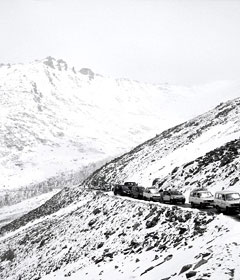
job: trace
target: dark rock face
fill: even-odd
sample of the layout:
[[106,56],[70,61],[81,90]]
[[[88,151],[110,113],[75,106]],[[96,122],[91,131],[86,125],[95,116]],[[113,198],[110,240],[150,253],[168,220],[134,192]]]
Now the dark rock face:
[[100,213],[102,211],[98,208],[96,208],[95,210],[94,208],[93,214],[96,215]]
[[191,271],[187,273],[186,274],[186,278],[188,279],[196,275],[198,273],[195,271]]
[[188,264],[188,265],[183,266],[180,272],[178,273],[181,274],[185,272],[191,268],[192,266],[192,264]]
[[65,70],[65,71],[68,70],[68,66],[66,62],[62,59],[60,59],[56,60],[56,59],[50,56],[48,56],[43,62],[44,64],[53,69],[56,69],[60,71]]
[[52,68],[53,69],[55,69],[54,65],[54,61],[56,61],[53,57],[49,56],[48,56],[43,63],[48,66]]
[[208,261],[204,259],[201,259],[194,267],[193,269],[195,270],[201,266],[207,263]]
[[87,75],[89,77],[89,81],[90,80],[94,79],[95,74],[94,73],[91,69],[87,68],[82,68],[79,72],[84,75]]

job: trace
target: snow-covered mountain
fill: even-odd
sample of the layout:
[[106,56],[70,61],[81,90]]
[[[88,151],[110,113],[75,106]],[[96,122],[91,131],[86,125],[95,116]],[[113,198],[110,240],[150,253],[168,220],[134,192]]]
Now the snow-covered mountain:
[[167,279],[176,280],[190,278],[195,280],[204,279],[239,279],[240,267],[239,263],[240,245],[239,217],[217,215],[193,209],[136,200],[129,198],[114,196],[90,189],[106,183],[114,184],[132,179],[149,187],[157,176],[162,187],[174,186],[182,189],[186,196],[192,188],[204,186],[213,191],[229,187],[239,190],[239,178],[240,136],[240,97],[221,104],[214,109],[189,121],[164,131],[157,136],[138,146],[128,153],[113,160],[89,176],[81,186],[65,188],[40,207],[1,228],[0,247],[0,276],[7,280],[67,279],[71,280],[82,279],[89,279],[107,280],[113,277],[117,279]]
[[175,125],[209,109],[222,101],[238,96],[240,92],[240,83],[234,82],[221,82],[199,87],[189,87],[170,86],[165,84],[154,85],[123,79],[116,80],[109,78],[103,77],[86,68],[79,70],[69,66],[65,61],[49,57],[43,60],[26,64],[0,65],[0,188],[2,195],[8,193],[8,200],[15,200],[14,195],[10,191],[21,187],[42,184],[48,179],[59,177],[61,182],[68,181],[71,176],[90,164],[105,161],[109,158],[123,153],[169,127]]
[[[163,188],[173,187],[181,189],[185,194],[187,199],[190,191],[197,187],[206,187],[213,192],[231,187],[237,191],[240,189],[239,171],[240,145],[240,98],[238,98],[221,104],[214,109],[187,122],[164,131],[162,133],[138,146],[129,152],[121,156],[116,158],[94,172],[80,185],[87,189],[100,188],[106,184],[112,185],[126,181],[135,181],[139,184],[147,187],[151,186],[153,181],[158,177],[158,181]],[[2,233],[6,232],[13,231],[33,220],[54,213],[78,200],[82,189],[77,186],[72,187],[70,186],[65,188],[48,201],[43,205],[20,218],[5,226],[1,229]]]
[[164,131],[157,136],[138,146],[128,153],[112,161],[96,172],[85,181],[87,187],[93,187],[107,183],[121,183],[127,180],[133,180],[146,187],[151,186],[154,179],[159,178],[158,181],[163,188],[174,187],[178,188],[187,193],[194,188],[201,186],[210,188],[213,192],[222,188],[226,188],[240,189],[239,175],[240,165],[240,98],[238,98],[221,104],[214,109],[189,121]]

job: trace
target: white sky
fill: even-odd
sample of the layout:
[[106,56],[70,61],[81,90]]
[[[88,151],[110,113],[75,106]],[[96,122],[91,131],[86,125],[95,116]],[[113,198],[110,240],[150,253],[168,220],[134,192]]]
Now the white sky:
[[156,83],[165,82],[172,84],[198,84],[221,80],[232,80],[239,79],[240,69],[240,0],[139,0],[0,0],[0,63],[26,62],[43,58],[50,55],[56,58],[61,58],[78,68],[89,67],[95,72],[112,77],[125,77],[138,80]]

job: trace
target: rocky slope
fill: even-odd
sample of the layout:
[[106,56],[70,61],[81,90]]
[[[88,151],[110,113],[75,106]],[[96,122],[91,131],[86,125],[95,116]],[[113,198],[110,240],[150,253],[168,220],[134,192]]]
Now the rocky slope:
[[161,180],[159,180],[159,184],[163,188],[167,188],[170,186],[174,186],[179,189],[185,192],[188,190],[190,191],[193,187],[202,187],[210,189],[213,193],[218,190],[230,188],[232,190],[240,191],[239,185],[240,175],[239,177],[240,163],[240,138],[228,142],[222,146],[213,150],[198,158],[181,166],[177,167],[169,174]]
[[[231,140],[240,138],[240,99],[236,99],[228,102],[223,103],[207,113],[182,124],[167,130],[157,136],[138,146],[128,153],[109,162],[88,177],[83,184],[85,188],[99,188],[103,187],[107,184],[122,183],[127,180],[133,180],[145,186],[150,186],[155,178],[159,178],[159,181],[163,188],[173,187],[181,189],[184,193],[187,199],[190,191],[195,188],[201,186],[208,187],[213,193],[217,190],[230,187],[239,190],[239,157],[240,153],[239,146],[239,140]],[[2,233],[15,230],[35,219],[53,213],[77,200],[79,196],[79,187],[73,187],[64,189],[45,204],[0,229]]]
[[231,101],[221,104],[214,109],[198,117],[167,130],[139,146],[131,151],[107,164],[102,168],[93,173],[85,182],[86,187],[93,187],[104,184],[102,182],[113,183],[121,183],[127,180],[133,180],[145,186],[150,186],[155,178],[158,178],[159,183],[165,188],[170,187],[177,187],[187,193],[192,189],[200,186],[207,187],[214,191],[218,189],[232,187],[239,190],[239,186],[240,128],[240,97]]
[[11,194],[10,190],[28,186],[37,186],[50,178],[63,177],[62,173],[75,174],[84,167],[94,162],[100,161],[123,153],[165,129],[209,109],[217,103],[240,95],[240,82],[222,82],[200,87],[184,87],[165,85],[152,85],[123,79],[115,80],[101,76],[86,68],[78,70],[68,65],[65,61],[49,57],[43,60],[26,64],[0,65],[0,167],[1,171],[0,190],[8,194],[8,201],[15,200],[14,195],[9,199]]
[[[215,279],[216,275],[222,275],[222,279],[230,279],[230,275],[237,275],[239,268],[239,263],[234,258],[238,251],[239,239],[233,240],[232,233],[236,234],[238,229],[233,227],[234,221],[228,218],[205,213],[190,209],[182,209],[177,207],[124,199],[120,197],[110,197],[106,194],[93,191],[81,190],[79,194],[79,201],[66,208],[60,210],[53,215],[38,219],[24,227],[0,239],[0,251],[1,265],[0,274],[3,279],[34,279],[109,279],[110,275],[114,276],[118,279],[186,279],[186,275],[195,275],[194,279]],[[224,240],[224,236],[229,238]]]
[[207,113],[165,131],[137,147],[128,153],[111,161],[96,171],[80,186],[65,188],[42,206],[1,228],[0,247],[0,276],[5,280],[26,279],[38,280],[67,279],[73,280],[82,279],[97,279],[106,280],[114,277],[118,279],[129,279],[174,280],[190,278],[196,280],[216,279],[227,280],[237,279],[240,272],[239,258],[240,254],[240,240],[239,217],[216,215],[210,212],[206,213],[198,210],[141,201],[123,197],[119,197],[91,189],[132,179],[149,186],[154,178],[160,177],[159,182],[164,189],[172,185],[181,189],[187,194],[191,189],[200,186],[205,186],[212,191],[230,187],[239,190],[239,177],[240,131],[240,98],[221,104]]

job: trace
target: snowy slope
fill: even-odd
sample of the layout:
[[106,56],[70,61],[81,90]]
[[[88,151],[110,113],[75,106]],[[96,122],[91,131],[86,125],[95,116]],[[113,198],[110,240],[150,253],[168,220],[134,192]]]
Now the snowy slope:
[[122,156],[112,161],[96,172],[85,181],[86,187],[93,187],[103,182],[112,183],[121,183],[127,180],[133,180],[146,187],[150,186],[155,178],[159,178],[160,183],[166,181],[163,185],[164,188],[175,186],[180,188],[187,193],[192,189],[200,186],[209,187],[214,191],[224,188],[233,187],[239,190],[240,183],[238,179],[239,175],[240,149],[239,141],[240,137],[240,98],[221,104],[214,109],[189,121],[165,131]]
[[5,191],[14,188],[44,181],[48,178],[57,176],[63,172],[74,172],[91,163],[121,154],[131,148],[171,126],[177,124],[209,109],[221,102],[240,95],[240,82],[220,82],[200,87],[183,87],[164,85],[152,85],[123,79],[115,80],[95,74],[89,69],[84,68],[79,71],[68,65],[62,60],[49,57],[41,61],[37,61],[27,64],[1,65],[0,70],[0,168],[1,172],[0,185]]
[[185,193],[189,193],[193,188],[198,187],[202,187],[206,188],[210,190],[214,193],[219,190],[228,189],[234,190],[238,192],[240,191],[240,177],[239,173],[240,169],[240,138],[228,142],[224,145],[213,150],[207,153],[203,156],[199,157],[192,161],[178,167],[177,167],[169,174],[161,180],[159,182],[162,188],[167,188],[170,186],[174,186],[179,189],[184,191]]
[[0,278],[7,280],[68,279],[72,280],[81,279],[89,280],[96,279],[108,280],[112,278],[119,279],[185,279],[189,273],[195,275],[191,279],[239,279],[240,266],[239,261],[240,230],[238,222],[227,216],[220,215],[216,216],[192,209],[182,209],[175,206],[164,205],[111,196],[93,191],[80,190],[78,200],[70,206],[62,209],[52,215],[38,219],[14,232],[7,234],[0,238]]
[[18,203],[11,206],[5,206],[1,208],[0,209],[0,227],[1,227],[6,224],[9,223],[15,219],[22,216],[32,210],[38,207],[43,204],[59,191],[58,189],[53,189],[55,190],[46,193],[35,196]]
[[[113,160],[97,170],[84,181],[83,185],[87,188],[94,188],[103,186],[107,183],[109,184],[122,183],[127,180],[134,181],[146,187],[150,186],[155,178],[159,178],[160,183],[166,181],[163,185],[164,189],[172,186],[177,187],[183,191],[187,199],[190,191],[195,188],[201,186],[207,187],[214,192],[223,188],[233,188],[239,191],[239,157],[240,153],[239,146],[239,140],[234,140],[240,138],[240,98],[221,104],[214,109],[189,121],[165,131],[154,138],[138,146],[129,152]],[[39,208],[3,227],[1,232],[7,232],[15,230],[31,221],[43,216],[51,214],[79,199],[79,188],[70,186],[64,189],[45,204]]]
[[80,186],[65,188],[41,206],[0,229],[0,277],[7,280],[67,279],[74,280],[81,279],[90,280],[126,279],[176,280],[190,278],[194,280],[206,279],[239,280],[240,267],[239,263],[240,243],[239,216],[232,217],[203,212],[196,209],[178,207],[114,196],[110,193],[104,193],[90,189],[104,183],[115,183],[133,179],[142,184],[150,185],[155,177],[159,177],[165,188],[171,185],[177,186],[187,193],[200,184],[214,191],[223,187],[239,189],[239,181],[235,178],[239,177],[240,133],[240,97],[221,104],[214,109],[189,121],[165,131],[122,156],[115,159],[95,172]]

